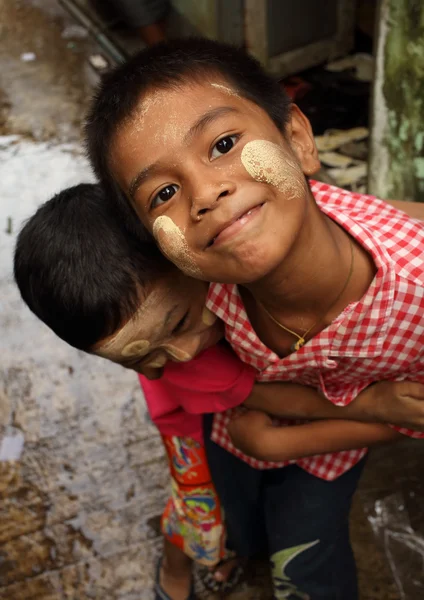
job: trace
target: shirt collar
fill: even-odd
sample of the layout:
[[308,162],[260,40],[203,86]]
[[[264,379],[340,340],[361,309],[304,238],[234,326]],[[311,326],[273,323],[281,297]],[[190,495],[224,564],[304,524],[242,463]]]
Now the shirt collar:
[[[323,212],[342,227],[360,244],[367,250],[373,259],[377,269],[375,277],[367,291],[361,300],[346,307],[342,313],[324,330],[313,338],[313,345],[320,344],[320,351],[327,356],[345,356],[367,358],[378,356],[381,352],[389,325],[394,303],[396,284],[396,276],[393,262],[386,248],[376,242],[375,237],[364,223],[352,218],[348,213],[327,202],[317,201]],[[252,351],[255,355],[265,357],[270,362],[290,361],[300,354],[308,352],[310,347],[308,343],[297,352],[282,359],[262,343],[252,327],[236,285],[211,283],[206,306],[226,323],[226,338],[233,345],[248,353]],[[359,328],[363,333],[359,344],[357,335],[351,336]]]
[[[334,333],[331,338],[329,355],[341,356],[374,357],[379,355],[385,339],[393,309],[396,287],[396,273],[392,258],[384,245],[377,242],[373,233],[364,222],[351,217],[348,211],[341,210],[330,203],[318,202],[321,210],[347,231],[355,241],[364,247],[371,256],[377,269],[374,279],[362,299],[346,308],[327,329]],[[358,344],[356,337],[354,343],[349,342],[353,332],[357,328],[363,328],[362,344]]]

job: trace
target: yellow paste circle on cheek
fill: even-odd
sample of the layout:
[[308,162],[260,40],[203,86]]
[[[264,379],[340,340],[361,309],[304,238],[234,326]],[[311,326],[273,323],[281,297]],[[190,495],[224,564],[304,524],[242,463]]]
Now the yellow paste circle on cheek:
[[274,186],[283,193],[292,192],[298,187],[300,180],[300,168],[296,164],[283,150],[280,146],[267,140],[254,140],[246,144],[243,149],[241,155],[241,161],[244,167],[251,177],[257,181],[267,183]]
[[180,228],[174,223],[170,217],[162,215],[155,220],[153,226],[153,234],[164,254],[180,269],[189,276],[197,277],[201,275],[201,271],[194,261],[184,235]]
[[203,324],[209,326],[213,325],[216,321],[217,320],[217,316],[213,313],[206,307],[204,307],[202,313],[202,320]]
[[130,343],[125,346],[122,350],[121,354],[125,357],[129,357],[138,355],[141,356],[146,355],[150,347],[149,341],[145,340],[139,340]]
[[162,356],[157,358],[145,365],[147,367],[159,368],[163,367],[166,363],[167,362],[167,358],[164,356]]
[[166,344],[162,349],[166,350],[170,357],[174,359],[179,362],[186,362],[192,359],[192,355],[170,344]]

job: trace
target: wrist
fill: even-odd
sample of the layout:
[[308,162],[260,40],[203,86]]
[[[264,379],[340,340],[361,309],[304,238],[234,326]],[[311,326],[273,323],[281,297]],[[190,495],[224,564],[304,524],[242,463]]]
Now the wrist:
[[342,409],[346,418],[359,421],[375,423],[375,422],[379,422],[378,413],[378,408],[381,395],[378,385],[372,385],[366,388],[348,405]]

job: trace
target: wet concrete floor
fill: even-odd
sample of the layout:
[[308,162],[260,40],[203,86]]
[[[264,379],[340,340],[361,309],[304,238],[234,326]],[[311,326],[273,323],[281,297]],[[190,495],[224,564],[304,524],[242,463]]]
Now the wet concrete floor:
[[[13,247],[20,224],[40,203],[62,188],[92,178],[81,148],[81,123],[95,77],[86,57],[98,49],[75,25],[54,0],[0,0],[0,177],[2,193],[0,208],[0,455],[0,600],[60,600],[64,599],[141,600],[151,598],[153,564],[161,549],[157,523],[169,490],[163,450],[155,430],[149,421],[135,375],[107,362],[73,350],[60,341],[24,307],[13,284],[11,266]],[[423,525],[423,471],[424,445],[408,442],[400,446],[378,450],[370,459],[354,505],[351,524],[360,578],[361,600],[416,600],[424,598],[423,577],[424,536]],[[251,582],[230,597],[258,599],[269,597],[262,583]]]

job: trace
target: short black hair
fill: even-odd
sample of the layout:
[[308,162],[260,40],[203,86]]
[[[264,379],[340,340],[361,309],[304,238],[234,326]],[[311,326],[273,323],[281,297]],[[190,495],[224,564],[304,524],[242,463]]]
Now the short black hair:
[[[203,38],[189,38],[165,42],[145,49],[135,54],[126,62],[104,75],[95,95],[87,117],[85,129],[88,155],[97,177],[108,185],[114,186],[110,173],[109,165],[111,144],[114,136],[121,125],[132,116],[144,94],[160,89],[172,89],[190,81],[202,81],[211,76],[220,76],[231,85],[237,93],[261,107],[271,118],[280,131],[284,131],[289,115],[290,100],[278,81],[266,73],[258,61],[241,49],[234,46]],[[118,198],[122,204],[128,203],[122,193]]]
[[76,348],[88,351],[98,342],[113,333],[135,313],[149,286],[172,267],[152,242],[141,242],[139,236],[126,230],[119,220],[115,205],[99,184],[81,184],[64,190],[42,205],[23,227],[18,236],[14,256],[14,276],[22,297],[32,311],[61,338]]

